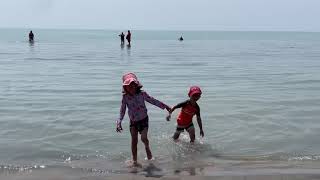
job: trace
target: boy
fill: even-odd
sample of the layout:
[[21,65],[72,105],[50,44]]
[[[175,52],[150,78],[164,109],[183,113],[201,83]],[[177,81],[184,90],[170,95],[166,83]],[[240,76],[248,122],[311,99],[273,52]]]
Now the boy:
[[189,134],[191,143],[194,143],[195,137],[195,131],[194,126],[192,120],[193,116],[196,115],[198,124],[200,129],[200,134],[203,138],[204,134],[202,127],[202,123],[200,113],[200,108],[197,103],[197,102],[200,98],[202,93],[200,88],[197,86],[191,86],[188,95],[190,99],[178,104],[171,109],[168,116],[167,120],[169,120],[172,112],[176,109],[178,108],[182,108],[178,116],[177,121],[177,126],[176,131],[173,136],[173,139],[176,140],[179,138],[180,133],[184,131],[185,129]]

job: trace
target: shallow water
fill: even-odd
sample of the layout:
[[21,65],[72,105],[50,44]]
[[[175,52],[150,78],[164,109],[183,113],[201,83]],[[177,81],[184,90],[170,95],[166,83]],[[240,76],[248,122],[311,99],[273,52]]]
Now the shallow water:
[[[175,129],[174,117],[178,114],[177,110],[169,123],[165,121],[166,112],[148,104],[150,120],[149,136],[153,153],[156,159],[155,166],[162,169],[161,174],[172,174],[173,170],[213,166],[231,167],[234,162],[266,162],[292,164],[318,163],[320,159],[319,121],[320,103],[319,93],[320,87],[320,33],[284,32],[176,32],[154,31],[133,31],[133,43],[131,47],[125,46],[121,47],[117,36],[119,32],[96,30],[34,30],[36,43],[30,44],[25,40],[28,30],[18,29],[0,29],[0,155],[1,171],[6,167],[13,169],[58,166],[85,169],[96,169],[108,173],[128,173],[125,162],[131,158],[130,139],[127,114],[124,121],[124,131],[121,135],[115,132],[115,121],[118,117],[121,97],[121,75],[129,71],[135,72],[149,94],[172,106],[187,99],[188,86],[199,85],[204,92],[199,102],[205,135],[204,139],[199,139],[199,130],[195,120],[197,140],[196,146],[190,146],[188,137],[185,133],[177,144],[170,139]],[[143,146],[139,144],[138,158],[144,163],[145,152]],[[175,40],[183,34],[185,41],[181,42]]]

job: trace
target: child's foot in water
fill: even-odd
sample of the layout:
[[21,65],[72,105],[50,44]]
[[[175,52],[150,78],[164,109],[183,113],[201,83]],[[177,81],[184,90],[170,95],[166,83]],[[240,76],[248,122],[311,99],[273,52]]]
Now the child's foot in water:
[[129,166],[127,167],[134,168],[132,167],[137,167],[141,168],[143,166],[141,164],[136,161],[130,160],[125,163]]
[[172,138],[172,139],[175,143],[179,142],[179,139]]
[[133,161],[132,163],[132,167],[142,167],[142,165],[136,161]]
[[153,157],[149,159],[148,157],[145,157],[146,162],[147,161],[152,161],[156,159]]

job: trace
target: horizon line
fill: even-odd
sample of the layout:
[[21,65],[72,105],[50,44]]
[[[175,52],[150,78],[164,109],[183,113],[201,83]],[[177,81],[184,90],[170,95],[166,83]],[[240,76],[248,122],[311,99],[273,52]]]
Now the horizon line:
[[146,29],[134,28],[130,29],[122,30],[115,28],[68,28],[48,27],[35,27],[31,28],[27,27],[1,27],[0,25],[0,29],[26,29],[30,30],[34,29],[45,30],[90,30],[95,31],[93,30],[100,31],[128,31],[126,30],[135,31],[160,31],[179,32],[179,31],[186,32],[294,32],[313,33],[319,33],[320,31],[302,30],[273,30],[269,29],[264,30],[254,29],[249,30],[249,29],[228,30],[218,29],[187,29],[183,30],[179,29]]

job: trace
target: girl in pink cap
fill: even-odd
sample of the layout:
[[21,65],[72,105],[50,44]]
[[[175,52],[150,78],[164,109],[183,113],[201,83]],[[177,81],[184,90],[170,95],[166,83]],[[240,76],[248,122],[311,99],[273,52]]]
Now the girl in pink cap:
[[189,134],[190,138],[190,142],[193,143],[195,139],[195,131],[194,126],[192,120],[193,116],[196,115],[198,124],[200,129],[200,136],[204,137],[204,133],[202,127],[202,123],[200,113],[200,108],[197,102],[200,98],[202,93],[200,88],[197,86],[191,86],[188,95],[190,98],[187,100],[183,102],[178,104],[171,109],[167,118],[168,122],[170,119],[171,114],[175,109],[180,108],[182,108],[178,116],[177,121],[177,126],[176,131],[173,136],[173,139],[176,140],[179,138],[180,133],[184,131],[185,129]]
[[142,86],[138,80],[135,74],[131,73],[128,73],[122,76],[123,84],[123,89],[122,102],[120,110],[120,116],[117,122],[116,131],[120,132],[123,130],[121,125],[126,111],[126,107],[128,107],[128,114],[130,121],[131,145],[133,166],[140,166],[137,161],[137,153],[138,133],[142,134],[141,135],[141,140],[144,144],[148,160],[152,160],[152,154],[150,149],[149,142],[147,135],[149,126],[148,123],[149,120],[146,107],[145,102],[146,101],[162,109],[166,109],[170,113],[171,108],[167,105],[156,99],[148,95],[147,92],[141,90]]

